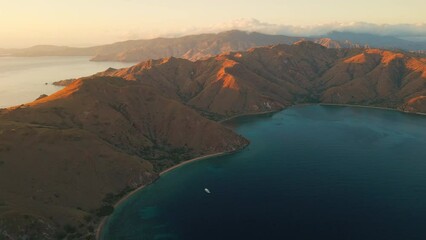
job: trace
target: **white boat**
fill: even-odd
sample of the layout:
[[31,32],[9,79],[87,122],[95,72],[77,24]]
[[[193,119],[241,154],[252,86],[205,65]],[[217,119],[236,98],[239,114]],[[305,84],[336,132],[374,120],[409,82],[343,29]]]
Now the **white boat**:
[[209,189],[207,188],[205,188],[204,191],[209,194],[211,193]]

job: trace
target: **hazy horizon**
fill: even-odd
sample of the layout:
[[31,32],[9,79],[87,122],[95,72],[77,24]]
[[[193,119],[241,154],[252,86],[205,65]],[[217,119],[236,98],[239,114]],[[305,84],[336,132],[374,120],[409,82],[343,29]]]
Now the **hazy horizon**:
[[[312,0],[303,0],[296,2],[285,0],[263,0],[261,6],[258,1],[248,0],[238,0],[230,2],[223,0],[218,0],[213,4],[203,0],[190,0],[183,2],[179,2],[168,0],[157,2],[130,0],[121,1],[115,0],[103,1],[99,0],[85,1],[81,0],[69,1],[54,1],[18,0],[3,3],[0,12],[0,48],[19,48],[45,44],[75,46],[90,46],[134,39],[142,39],[158,37],[175,37],[192,34],[224,31],[234,29],[274,34],[281,34],[293,36],[306,36],[324,34],[332,30],[372,33],[396,36],[404,38],[421,39],[426,38],[426,16],[422,13],[426,6],[426,2],[418,0],[409,0],[399,3],[392,3],[382,0],[373,1],[361,0],[351,6],[347,2],[335,0],[316,1]],[[382,10],[386,5],[386,11]]]

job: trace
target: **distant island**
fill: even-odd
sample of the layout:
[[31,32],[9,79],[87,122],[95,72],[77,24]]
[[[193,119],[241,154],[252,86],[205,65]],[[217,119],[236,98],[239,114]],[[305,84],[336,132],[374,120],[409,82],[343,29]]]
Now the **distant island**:
[[254,48],[244,51],[231,51],[197,61],[173,57],[145,61],[128,68],[112,69],[84,78],[67,80],[60,83],[67,86],[60,91],[27,104],[0,110],[0,220],[0,230],[15,238],[26,236],[32,239],[93,239],[101,219],[114,211],[113,205],[131,191],[155,181],[161,172],[188,160],[207,155],[237,151],[249,145],[248,140],[222,125],[221,120],[243,115],[279,111],[293,105],[322,103],[356,105],[389,108],[412,113],[426,113],[426,59],[416,53],[368,48],[327,48],[314,42],[301,40],[293,43]]

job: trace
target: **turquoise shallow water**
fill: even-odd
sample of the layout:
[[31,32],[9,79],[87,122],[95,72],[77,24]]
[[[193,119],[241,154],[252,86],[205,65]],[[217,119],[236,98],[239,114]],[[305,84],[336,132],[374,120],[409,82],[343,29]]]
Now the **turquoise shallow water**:
[[91,62],[89,57],[0,57],[0,108],[8,107],[30,102],[36,99],[42,94],[52,94],[62,88],[51,85],[52,82],[71,78],[89,76],[99,71],[103,71],[110,67],[117,68],[127,67],[134,64],[129,63],[111,62]]
[[[166,174],[156,182],[137,193],[117,208],[105,226],[102,236],[102,240],[199,239],[340,239],[378,240],[405,239],[426,239],[426,117],[373,109],[313,105],[293,108],[271,115],[239,118],[228,124],[251,141],[251,145],[239,153],[191,163]],[[207,187],[212,193],[207,195],[203,190]]]

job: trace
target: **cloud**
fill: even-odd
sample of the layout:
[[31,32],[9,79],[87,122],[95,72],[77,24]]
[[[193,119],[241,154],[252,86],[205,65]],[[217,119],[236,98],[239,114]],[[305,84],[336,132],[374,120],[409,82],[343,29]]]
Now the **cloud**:
[[392,36],[406,38],[426,38],[426,23],[416,24],[379,24],[360,22],[338,23],[338,22],[323,24],[298,26],[294,25],[276,24],[263,22],[256,19],[246,19],[244,18],[218,24],[215,24],[207,27],[182,29],[175,31],[175,33],[170,33],[166,35],[171,37],[209,32],[219,32],[234,29],[272,34],[280,34],[292,36],[314,36],[323,35],[333,31],[345,31],[357,33],[368,33],[386,36]]

